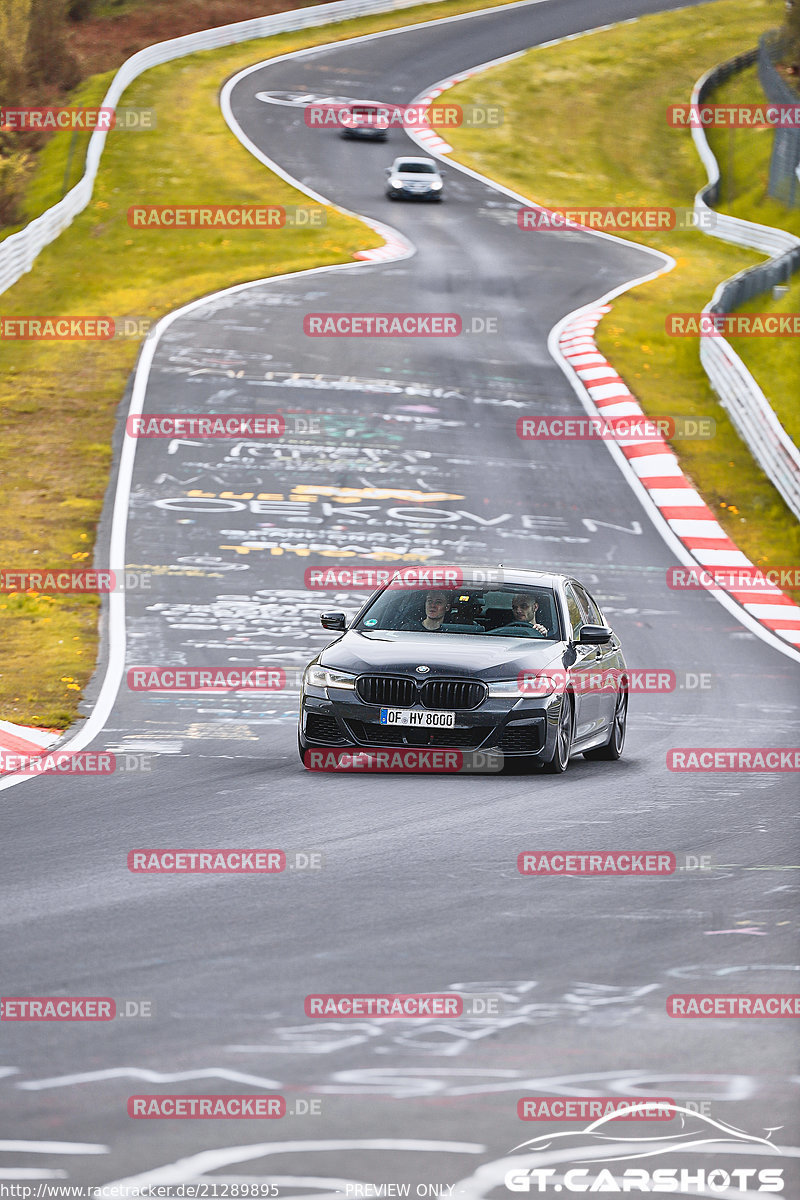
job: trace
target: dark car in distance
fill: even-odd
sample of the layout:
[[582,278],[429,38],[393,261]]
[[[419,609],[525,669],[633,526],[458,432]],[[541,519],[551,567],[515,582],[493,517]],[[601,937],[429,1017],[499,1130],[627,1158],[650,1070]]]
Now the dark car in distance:
[[381,105],[376,102],[363,101],[353,103],[342,111],[340,118],[342,126],[342,136],[346,138],[380,141],[386,141],[389,128],[389,111],[386,105]]
[[306,667],[302,684],[298,738],[300,755],[317,748],[443,747],[468,751],[500,750],[505,759],[542,767],[549,773],[565,772],[571,754],[581,753],[588,759],[617,760],[624,746],[628,701],[626,666],[618,638],[607,625],[596,602],[580,582],[570,576],[502,568],[459,570],[455,587],[409,586],[394,579],[373,593],[348,625],[344,612],[322,613],[322,626],[341,634]]

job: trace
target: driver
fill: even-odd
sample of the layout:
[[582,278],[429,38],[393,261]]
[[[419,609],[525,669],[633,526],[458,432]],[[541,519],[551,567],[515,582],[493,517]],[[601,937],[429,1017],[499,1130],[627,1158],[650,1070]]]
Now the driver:
[[527,594],[514,594],[511,604],[515,624],[527,624],[540,633],[546,635],[547,628],[534,620],[538,608],[538,602],[531,596]]

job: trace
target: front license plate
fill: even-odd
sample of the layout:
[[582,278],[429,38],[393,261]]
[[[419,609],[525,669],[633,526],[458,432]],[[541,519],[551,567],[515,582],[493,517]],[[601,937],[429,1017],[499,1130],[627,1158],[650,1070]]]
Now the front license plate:
[[430,710],[422,711],[410,709],[394,708],[382,708],[380,714],[380,721],[381,725],[398,726],[408,726],[424,728],[450,728],[455,726],[456,715],[454,711]]

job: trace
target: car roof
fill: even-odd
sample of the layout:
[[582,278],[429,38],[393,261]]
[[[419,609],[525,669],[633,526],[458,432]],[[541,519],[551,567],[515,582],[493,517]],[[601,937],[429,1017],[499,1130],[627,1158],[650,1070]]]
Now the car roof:
[[[555,588],[558,584],[566,582],[573,577],[557,573],[521,568],[500,567],[493,565],[482,566],[477,564],[466,566],[455,564],[446,564],[453,566],[462,573],[462,582],[464,586],[482,586],[487,588],[519,585],[538,586],[545,588]],[[498,573],[501,577],[497,579],[492,578],[492,573]],[[431,569],[436,570],[438,564],[428,564]],[[487,583],[487,573],[490,577]]]
[[406,163],[424,163],[433,166],[438,172],[438,168],[435,160],[419,155],[413,155],[411,156],[399,156],[394,161],[395,165]]

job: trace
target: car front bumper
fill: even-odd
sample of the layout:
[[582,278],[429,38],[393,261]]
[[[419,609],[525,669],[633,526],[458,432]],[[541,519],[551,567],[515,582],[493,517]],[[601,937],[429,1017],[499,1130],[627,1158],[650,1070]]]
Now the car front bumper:
[[[506,757],[549,758],[554,750],[561,697],[556,694],[546,697],[488,698],[476,709],[456,711],[455,727],[434,730],[380,725],[380,706],[362,702],[353,690],[306,688],[301,695],[299,738],[304,748],[324,746],[379,748],[390,746],[479,750],[500,749]],[[424,708],[416,704],[415,710],[425,712]]]

